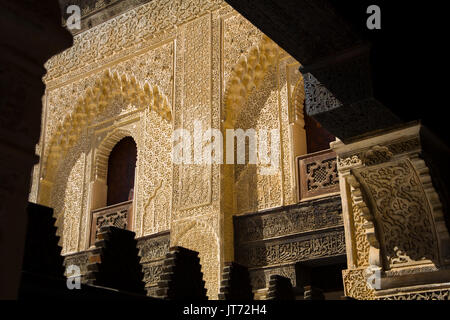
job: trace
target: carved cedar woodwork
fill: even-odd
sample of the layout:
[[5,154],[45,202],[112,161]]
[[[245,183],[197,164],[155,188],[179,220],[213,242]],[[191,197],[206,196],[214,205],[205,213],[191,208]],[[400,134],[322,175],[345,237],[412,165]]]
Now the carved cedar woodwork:
[[162,232],[157,234],[144,237],[137,239],[137,246],[139,250],[140,261],[144,275],[145,288],[148,296],[156,296],[157,285],[163,270],[163,262],[166,255],[169,252],[170,232]]
[[89,253],[89,262],[87,268],[86,280],[87,284],[101,286],[124,291],[140,294],[145,294],[142,268],[138,254],[137,243],[135,237],[135,233],[130,231],[111,226],[101,227],[98,236],[99,240],[95,241],[95,248]]
[[132,208],[133,200],[124,202],[104,208],[95,210],[92,213],[91,239],[90,242],[92,246],[97,239],[98,241],[97,235],[102,227],[113,226],[122,229],[126,229],[130,230],[132,215]]
[[320,152],[303,156],[297,158],[299,169],[298,168],[299,178],[300,199],[303,200],[311,198],[339,192],[339,181],[337,167],[337,162],[335,153],[329,150],[325,150]]
[[270,275],[277,274],[290,278],[293,286],[296,286],[295,266],[296,262],[325,258],[345,256],[346,251],[345,246],[344,230],[342,222],[340,196],[335,196],[298,204],[270,211],[234,217],[235,235],[235,253],[237,262],[248,267],[254,290],[266,288]]
[[[132,222],[126,225],[142,237],[170,230],[171,245],[179,245],[199,252],[209,298],[217,297],[223,263],[233,259],[233,236],[232,215],[237,211],[244,213],[290,205],[296,202],[296,158],[306,146],[302,139],[296,142],[296,150],[292,154],[292,120],[301,132],[304,95],[304,84],[298,68],[300,64],[223,1],[207,1],[201,0],[176,2],[156,0],[131,7],[103,22],[75,35],[73,47],[54,57],[46,63],[43,134],[38,149],[41,161],[34,174],[33,195],[40,202],[54,207],[64,255],[89,249],[92,223],[90,217],[93,210],[104,207],[103,195],[106,189],[107,156],[120,137],[132,136],[138,148]],[[195,120],[200,120],[203,129],[212,128],[223,130],[230,122],[235,127],[278,130],[281,135],[279,165],[274,175],[253,175],[251,167],[239,168],[241,174],[225,174],[222,165],[174,165],[171,160],[172,134],[175,129],[184,129],[193,134]],[[234,201],[227,200],[239,196],[239,207],[228,210]],[[110,14],[99,6],[88,18],[101,13]]]
[[[403,128],[368,138],[364,141],[348,145],[338,142],[332,143],[332,148],[338,155],[341,194],[343,198],[343,214],[345,221],[349,269],[343,272],[346,295],[358,299],[374,299],[384,291],[394,287],[405,287],[420,284],[425,287],[450,280],[445,266],[449,263],[448,256],[449,236],[445,224],[439,198],[432,184],[426,164],[421,158],[421,124],[409,124]],[[406,289],[406,294],[415,295],[414,288]],[[377,285],[376,287],[368,287],[369,280]]]

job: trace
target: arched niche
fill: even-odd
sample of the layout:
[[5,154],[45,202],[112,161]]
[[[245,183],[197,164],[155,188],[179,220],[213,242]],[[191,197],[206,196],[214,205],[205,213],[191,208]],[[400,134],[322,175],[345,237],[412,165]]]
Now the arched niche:
[[85,128],[92,124],[99,115],[105,111],[108,107],[116,98],[121,97],[126,104],[132,104],[143,110],[147,109],[157,112],[166,122],[172,122],[172,110],[167,97],[161,93],[160,89],[156,86],[152,86],[147,82],[140,84],[134,76],[129,77],[124,74],[120,75],[116,72],[112,74],[109,70],[105,70],[105,72],[97,79],[92,87],[87,89],[76,102],[72,112],[65,117],[61,124],[57,126],[46,144],[44,152],[43,173],[40,181],[38,195],[38,203],[52,207],[51,200],[51,194],[58,169],[61,163],[71,148],[75,145]]
[[116,128],[105,137],[94,151],[93,174],[93,179],[90,186],[89,199],[90,203],[89,212],[89,227],[85,232],[89,233],[87,247],[92,247],[95,242],[97,233],[100,227],[104,225],[113,225],[117,227],[126,229],[133,230],[134,218],[134,214],[136,206],[136,176],[139,146],[133,134],[124,128]]

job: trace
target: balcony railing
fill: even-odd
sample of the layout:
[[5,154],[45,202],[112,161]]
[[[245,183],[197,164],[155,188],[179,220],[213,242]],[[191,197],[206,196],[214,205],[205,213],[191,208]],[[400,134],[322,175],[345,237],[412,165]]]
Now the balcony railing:
[[102,226],[113,226],[124,229],[129,229],[131,225],[132,208],[133,202],[132,200],[124,202],[98,209],[92,211],[92,222],[91,229],[90,246],[95,245],[94,244],[97,239],[97,234]]
[[339,180],[337,166],[336,154],[330,150],[322,151],[298,157],[297,160],[298,167],[299,195],[300,201],[318,198],[329,195],[339,193]]

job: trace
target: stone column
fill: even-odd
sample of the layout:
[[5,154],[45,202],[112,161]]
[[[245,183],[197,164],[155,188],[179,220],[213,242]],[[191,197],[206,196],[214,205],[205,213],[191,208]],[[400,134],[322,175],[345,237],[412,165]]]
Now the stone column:
[[[346,144],[340,141],[330,144],[338,157],[338,166],[346,240],[348,269],[343,271],[345,295],[357,299],[381,299],[401,297],[414,297],[416,293],[429,297],[443,296],[436,292],[450,289],[450,240],[444,217],[441,201],[432,182],[429,168],[425,162],[426,129],[414,122],[403,127],[377,134],[360,141]],[[439,157],[439,153],[432,156]]]
[[45,72],[43,65],[50,56],[70,46],[71,38],[70,33],[61,27],[60,13],[57,0],[52,1],[28,1],[22,4],[16,1],[1,1],[0,6],[0,29],[4,30],[0,42],[0,110],[2,110],[0,117],[0,261],[0,299],[13,299],[17,297],[18,286],[20,281],[26,225],[26,209],[32,168],[39,160],[35,153],[35,148],[39,138],[42,106],[42,98],[45,88],[41,79]]

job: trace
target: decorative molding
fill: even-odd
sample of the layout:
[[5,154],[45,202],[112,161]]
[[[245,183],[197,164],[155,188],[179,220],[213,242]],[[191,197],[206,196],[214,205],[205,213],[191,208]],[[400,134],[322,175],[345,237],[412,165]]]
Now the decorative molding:
[[[355,290],[359,292],[348,296],[356,298],[372,297],[364,288],[367,277],[378,274],[381,286],[375,291],[383,290],[394,287],[406,287],[418,281],[424,284],[428,281],[426,273],[446,281],[446,276],[435,274],[446,268],[448,261],[449,235],[444,222],[442,208],[439,198],[431,182],[430,173],[424,161],[420,157],[422,150],[420,138],[420,125],[412,124],[407,127],[394,130],[346,145],[339,141],[332,144],[332,148],[338,155],[338,169],[341,181],[341,194],[345,197],[343,203],[347,241],[351,250],[349,268],[344,273],[344,284],[347,291]],[[420,279],[412,276],[422,274]]]

